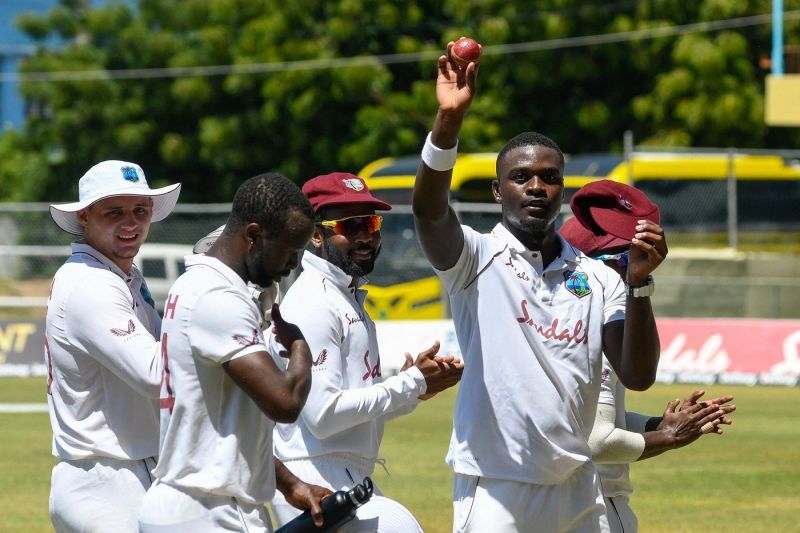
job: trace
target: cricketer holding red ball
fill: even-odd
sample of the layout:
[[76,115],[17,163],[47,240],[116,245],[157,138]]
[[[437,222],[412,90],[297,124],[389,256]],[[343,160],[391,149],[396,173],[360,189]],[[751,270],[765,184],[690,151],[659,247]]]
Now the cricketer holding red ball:
[[600,483],[587,441],[595,418],[604,352],[626,387],[644,391],[654,382],[659,355],[659,341],[648,293],[650,274],[666,256],[666,245],[658,226],[645,223],[632,241],[626,282],[601,262],[589,258],[559,238],[555,225],[563,199],[564,156],[557,144],[542,134],[527,132],[515,137],[498,153],[497,180],[491,184],[495,201],[503,206],[501,222],[487,236],[461,224],[448,202],[459,131],[476,91],[477,64],[458,70],[449,53],[439,58],[436,91],[439,107],[433,127],[424,146],[413,192],[413,208],[418,237],[424,252],[449,293],[456,332],[465,362],[454,413],[454,427],[447,459],[454,471],[454,532],[609,531]]

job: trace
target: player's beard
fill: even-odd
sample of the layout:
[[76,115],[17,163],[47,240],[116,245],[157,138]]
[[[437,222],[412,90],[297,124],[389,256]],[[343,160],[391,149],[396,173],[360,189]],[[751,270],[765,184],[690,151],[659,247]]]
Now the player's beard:
[[552,226],[554,225],[557,218],[557,213],[548,218],[521,217],[516,213],[511,213],[505,216],[508,227],[517,228],[521,233],[529,235],[536,239],[541,239],[545,237]]
[[269,286],[275,281],[279,281],[282,277],[286,276],[291,272],[288,269],[277,272],[270,271],[265,264],[264,257],[269,251],[264,248],[252,249],[245,258],[245,274],[248,281],[263,288]]
[[[327,260],[350,276],[365,276],[372,272],[374,268],[375,261],[380,253],[381,245],[374,249],[374,255],[371,261],[362,261],[358,263],[355,262],[339,248],[332,243],[329,239],[325,239],[323,244],[325,251]],[[364,245],[353,249],[369,250],[373,250],[372,247]]]

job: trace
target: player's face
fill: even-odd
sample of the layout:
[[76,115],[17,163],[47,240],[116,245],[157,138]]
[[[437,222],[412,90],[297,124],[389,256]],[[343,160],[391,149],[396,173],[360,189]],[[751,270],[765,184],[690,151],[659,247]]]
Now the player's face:
[[152,216],[152,198],[144,196],[120,196],[103,199],[78,212],[78,219],[84,229],[84,241],[112,261],[126,273],[130,271],[133,260],[148,234]]
[[338,206],[330,206],[322,209],[319,214],[323,221],[342,221],[334,228],[318,225],[314,237],[313,244],[318,250],[318,254],[351,276],[364,276],[373,271],[375,262],[380,252],[381,246],[381,230],[369,231],[375,227],[376,222],[374,218],[375,212],[369,205],[359,204],[349,204]]
[[502,208],[504,225],[514,233],[515,230],[524,234],[541,235],[555,231],[555,222],[559,214],[564,195],[563,182],[563,164],[560,154],[554,149],[540,145],[518,147],[506,153],[498,163],[498,179],[493,184],[493,190],[496,201],[502,204]]
[[263,231],[254,239],[254,243],[246,259],[246,273],[249,281],[266,288],[273,282],[277,282],[298,266],[301,254],[310,239],[314,229],[313,221],[297,209],[292,209],[287,218],[286,226],[269,239]]

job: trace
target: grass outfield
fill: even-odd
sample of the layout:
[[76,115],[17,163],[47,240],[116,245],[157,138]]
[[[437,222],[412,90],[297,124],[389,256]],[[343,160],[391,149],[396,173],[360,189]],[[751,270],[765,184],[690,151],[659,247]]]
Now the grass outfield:
[[[689,532],[798,531],[800,480],[800,388],[715,386],[708,389],[708,396],[730,393],[736,396],[735,423],[721,436],[709,435],[692,445],[637,464],[632,470],[636,490],[631,501],[644,532]],[[386,458],[390,476],[377,466],[374,478],[386,494],[399,500],[412,510],[428,533],[451,532],[452,507],[450,499],[451,475],[443,460],[450,434],[453,391],[421,405],[414,414],[390,422],[387,426],[381,455]],[[29,533],[51,531],[47,514],[50,469],[54,462],[49,452],[50,432],[47,414],[0,414],[3,452],[0,456],[0,531]],[[690,385],[656,386],[646,393],[628,393],[628,407],[639,412],[659,414],[669,399],[685,396],[695,388]],[[2,378],[0,382],[0,402],[41,402],[44,388],[43,379]]]

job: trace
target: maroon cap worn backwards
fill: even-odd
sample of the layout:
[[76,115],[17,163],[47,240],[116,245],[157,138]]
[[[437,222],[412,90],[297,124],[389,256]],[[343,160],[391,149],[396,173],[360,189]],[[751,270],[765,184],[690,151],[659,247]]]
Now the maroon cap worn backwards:
[[370,192],[362,178],[349,173],[337,172],[318,176],[307,181],[302,187],[302,191],[308,198],[315,212],[326,206],[346,204],[364,204],[372,206],[377,210],[391,210],[391,205],[373,196]]
[[649,220],[660,224],[660,213],[658,208],[642,191],[621,183],[609,180],[599,180],[585,185],[573,195],[570,205],[575,216],[562,226],[560,233],[569,243],[588,255],[592,255],[601,250],[629,245],[635,233],[638,220]]

